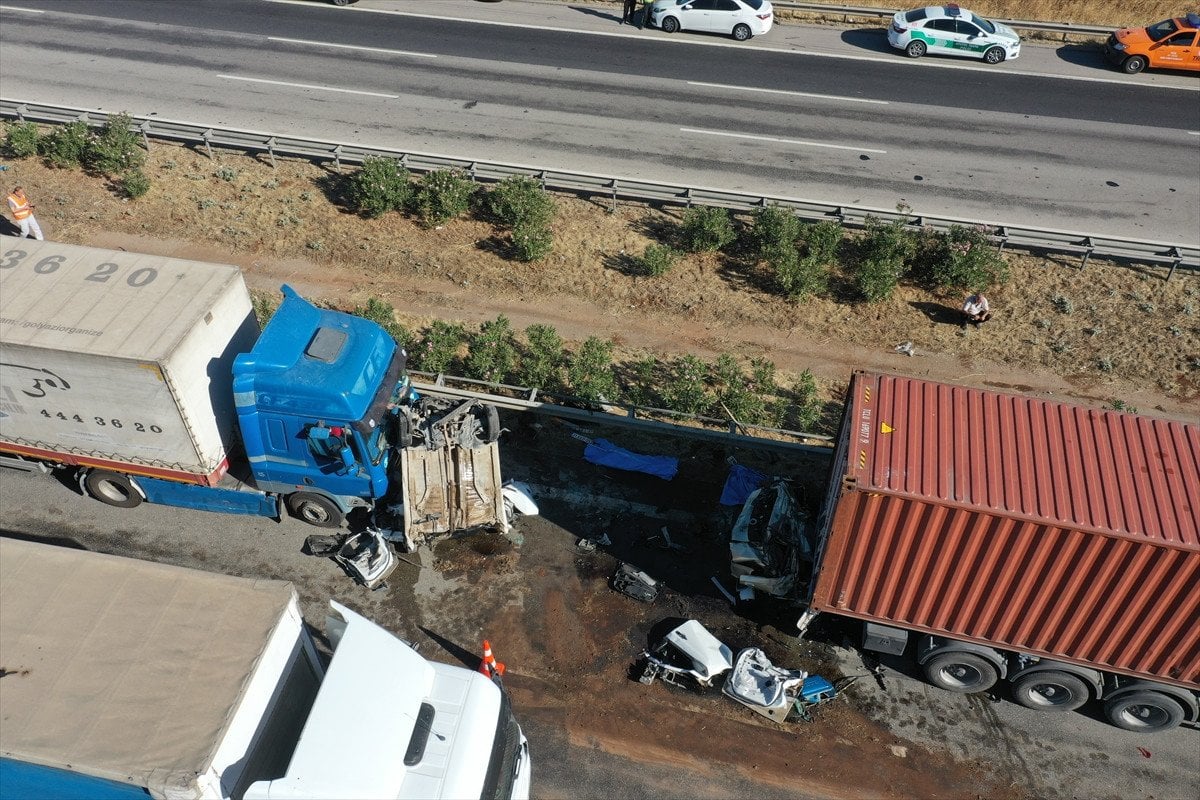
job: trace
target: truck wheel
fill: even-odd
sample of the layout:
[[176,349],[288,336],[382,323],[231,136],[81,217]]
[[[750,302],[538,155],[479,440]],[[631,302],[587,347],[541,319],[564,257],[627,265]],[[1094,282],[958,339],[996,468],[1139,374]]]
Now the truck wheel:
[[1053,670],[1046,670],[1028,674],[1014,681],[1012,688],[1014,698],[1017,703],[1027,708],[1046,711],[1065,712],[1074,710],[1085,704],[1091,696],[1085,681],[1069,673]]
[[946,652],[933,657],[924,664],[924,672],[928,681],[934,685],[946,690],[961,693],[976,693],[985,691],[993,686],[999,679],[998,669],[983,656],[967,652]]
[[1175,728],[1184,720],[1185,712],[1179,702],[1168,696],[1152,691],[1139,691],[1113,698],[1106,702],[1104,707],[1105,715],[1110,723],[1122,729],[1146,733],[1166,731]]
[[288,496],[286,503],[293,516],[311,525],[324,528],[336,528],[341,526],[344,520],[344,513],[330,499],[318,494],[300,492]]
[[141,495],[129,477],[118,473],[101,470],[93,470],[88,472],[83,481],[83,486],[90,496],[108,505],[121,508],[132,508],[141,504],[143,500]]

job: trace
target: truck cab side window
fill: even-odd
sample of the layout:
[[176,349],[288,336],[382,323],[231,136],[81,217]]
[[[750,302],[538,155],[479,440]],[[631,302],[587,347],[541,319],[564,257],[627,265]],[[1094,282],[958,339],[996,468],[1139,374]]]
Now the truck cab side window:
[[310,451],[319,458],[342,461],[341,453],[347,446],[346,431],[340,427],[329,428],[322,425],[314,425],[307,430],[306,438]]

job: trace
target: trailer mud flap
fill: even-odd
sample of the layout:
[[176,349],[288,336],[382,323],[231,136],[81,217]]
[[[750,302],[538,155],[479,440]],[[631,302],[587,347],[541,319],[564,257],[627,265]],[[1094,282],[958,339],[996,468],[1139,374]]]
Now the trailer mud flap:
[[279,519],[278,497],[253,491],[243,491],[213,487],[204,487],[145,477],[136,477],[137,484],[143,491],[148,502],[218,512],[262,516]]

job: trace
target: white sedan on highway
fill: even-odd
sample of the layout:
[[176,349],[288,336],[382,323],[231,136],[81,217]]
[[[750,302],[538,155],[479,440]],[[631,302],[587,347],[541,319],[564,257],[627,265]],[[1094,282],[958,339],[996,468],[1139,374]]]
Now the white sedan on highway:
[[650,23],[667,33],[685,30],[728,34],[738,41],[745,41],[754,36],[766,34],[773,26],[773,9],[769,0],[656,0],[650,8]]

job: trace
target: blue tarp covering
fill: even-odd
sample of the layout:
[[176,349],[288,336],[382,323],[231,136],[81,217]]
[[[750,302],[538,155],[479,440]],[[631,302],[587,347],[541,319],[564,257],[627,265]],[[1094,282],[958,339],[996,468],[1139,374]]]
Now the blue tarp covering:
[[752,492],[763,485],[767,480],[767,476],[753,469],[735,463],[731,465],[719,503],[723,505],[734,506],[743,504]]
[[604,439],[596,439],[587,444],[584,453],[585,460],[595,464],[630,471],[642,472],[668,480],[673,479],[678,472],[678,459],[674,457],[645,455],[632,452],[619,447]]

